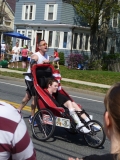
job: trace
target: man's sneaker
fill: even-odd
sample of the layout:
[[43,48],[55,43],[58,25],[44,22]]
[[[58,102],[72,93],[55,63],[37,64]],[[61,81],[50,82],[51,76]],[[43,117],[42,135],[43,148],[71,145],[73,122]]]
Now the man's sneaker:
[[32,121],[33,117],[31,116],[30,115],[29,122],[31,125]]
[[[30,116],[29,121],[30,125],[32,122],[33,118],[34,117]],[[34,126],[37,126],[37,122],[35,120],[34,122]]]

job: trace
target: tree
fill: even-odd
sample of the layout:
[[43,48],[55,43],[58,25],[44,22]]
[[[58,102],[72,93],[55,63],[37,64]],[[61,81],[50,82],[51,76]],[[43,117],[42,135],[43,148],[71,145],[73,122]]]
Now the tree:
[[82,17],[83,21],[87,22],[87,23],[90,27],[90,41],[91,57],[92,61],[100,59],[102,52],[103,54],[105,42],[107,34],[108,34],[109,28],[109,24],[111,17],[112,19],[113,14],[117,14],[116,15],[119,13],[120,9],[119,5],[118,0],[68,0],[67,2],[74,6],[75,10],[80,17]]

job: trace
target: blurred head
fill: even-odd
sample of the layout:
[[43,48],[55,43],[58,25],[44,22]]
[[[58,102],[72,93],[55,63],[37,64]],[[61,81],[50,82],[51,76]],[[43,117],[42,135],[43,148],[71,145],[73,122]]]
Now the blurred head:
[[17,43],[16,41],[16,47],[20,46],[19,45],[18,41]]
[[55,52],[57,52],[57,49],[54,49]]
[[112,131],[113,132],[120,136],[120,83],[117,83],[111,87],[108,91],[105,97],[104,101],[105,107],[104,122],[105,130],[106,134],[110,140],[111,134],[111,129]]
[[49,79],[47,84],[47,88],[50,93],[53,94],[51,93],[56,93],[58,89],[58,81],[57,80],[53,78],[54,79]]
[[44,53],[43,54],[47,51],[47,42],[46,44],[45,40],[40,40],[40,43],[39,41],[38,46],[40,53]]

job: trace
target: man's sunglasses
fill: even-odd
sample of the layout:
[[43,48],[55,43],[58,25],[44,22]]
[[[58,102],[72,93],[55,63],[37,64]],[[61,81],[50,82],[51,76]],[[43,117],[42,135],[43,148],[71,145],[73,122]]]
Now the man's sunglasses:
[[47,43],[44,43],[39,46],[47,46]]

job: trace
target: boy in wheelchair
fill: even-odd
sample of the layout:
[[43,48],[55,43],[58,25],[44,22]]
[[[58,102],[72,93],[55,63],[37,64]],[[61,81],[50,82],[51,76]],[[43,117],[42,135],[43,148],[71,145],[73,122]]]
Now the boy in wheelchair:
[[[50,94],[52,98],[53,97],[57,102],[59,107],[60,106],[63,106],[67,108],[68,108],[70,115],[74,120],[77,125],[76,124],[76,129],[81,129],[79,130],[84,133],[88,133],[92,130],[90,128],[86,128],[83,123],[82,123],[80,119],[82,119],[86,122],[90,121],[90,120],[82,110],[76,103],[71,101],[69,97],[66,96],[59,92],[58,91],[58,81],[56,79],[52,78],[50,79],[49,79],[47,84],[47,88],[45,89],[44,90]],[[94,125],[93,126],[94,128]]]

